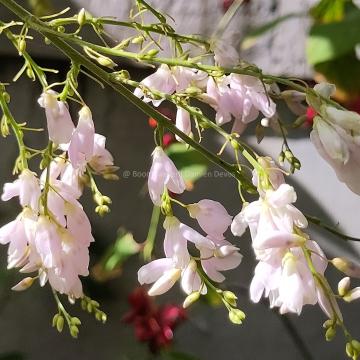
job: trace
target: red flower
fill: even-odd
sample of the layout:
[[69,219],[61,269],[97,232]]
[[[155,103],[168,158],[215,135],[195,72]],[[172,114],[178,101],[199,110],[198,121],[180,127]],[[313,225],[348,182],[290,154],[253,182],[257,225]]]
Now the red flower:
[[161,349],[171,345],[174,335],[174,330],[180,323],[186,319],[186,314],[184,309],[176,305],[167,304],[162,306],[157,306],[147,294],[143,288],[137,288],[129,297],[129,303],[132,308],[123,318],[124,322],[134,325],[136,338],[142,342],[147,342],[152,353],[156,353]]

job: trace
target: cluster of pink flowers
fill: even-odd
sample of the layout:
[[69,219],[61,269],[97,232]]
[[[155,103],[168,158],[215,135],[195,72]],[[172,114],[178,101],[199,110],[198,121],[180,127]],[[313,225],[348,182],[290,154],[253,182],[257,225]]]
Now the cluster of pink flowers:
[[242,236],[248,226],[249,227],[254,251],[258,262],[250,287],[250,298],[257,303],[263,295],[269,298],[271,307],[278,307],[281,313],[293,312],[300,314],[304,305],[318,303],[327,315],[332,319],[336,308],[337,315],[341,318],[336,302],[330,304],[322,289],[315,281],[304,253],[304,249],[311,254],[310,258],[315,270],[320,276],[324,274],[328,261],[318,244],[310,239],[301,230],[307,227],[308,223],[305,217],[293,204],[296,200],[296,194],[293,188],[284,182],[284,177],[273,161],[267,158],[262,158],[260,162],[267,174],[265,181],[256,173],[253,179],[254,183],[258,188],[260,196],[259,200],[244,205],[242,210],[234,219],[231,225],[231,230],[235,236]]
[[[153,284],[149,291],[149,295],[159,295],[165,293],[180,279],[183,291],[187,294],[197,292],[205,294],[207,289],[198,272],[198,264],[196,260],[200,261],[203,270],[208,277],[216,282],[222,282],[225,278],[221,272],[235,268],[240,264],[242,257],[238,248],[234,246],[224,238],[224,234],[231,223],[232,218],[220,203],[212,200],[205,199],[187,206],[191,216],[197,220],[199,225],[207,235],[205,236],[188,226],[182,223],[173,215],[166,216],[164,223],[165,232],[164,245],[165,258],[157,259],[143,266],[138,272],[138,279],[141,284]],[[155,205],[161,205],[164,192],[168,190],[176,194],[184,193],[185,187],[183,179],[172,161],[160,147],[156,147],[153,154],[153,163],[149,174],[148,185],[150,196]],[[188,248],[189,242],[194,244],[199,253],[197,258],[190,256]]]
[[73,123],[66,103],[57,99],[57,94],[51,90],[42,94],[38,103],[45,108],[49,138],[53,143],[53,149],[63,151],[61,155],[54,157],[39,178],[35,173],[25,168],[14,182],[5,184],[2,196],[3,202],[18,196],[22,210],[15,220],[3,226],[0,230],[0,243],[9,244],[8,255],[8,268],[20,268],[21,273],[39,272],[35,278],[25,278],[12,289],[17,290],[23,290],[30,286],[37,277],[42,287],[48,281],[54,290],[67,295],[71,298],[78,298],[83,295],[81,282],[79,276],[88,276],[89,254],[88,248],[93,239],[90,222],[78,200],[82,193],[83,188],[81,180],[88,166],[94,172],[106,174],[113,166],[113,159],[111,155],[105,148],[105,137],[95,133],[92,117],[89,107],[83,106],[79,113],[79,118],[76,128]]
[[[242,133],[248,124],[258,118],[260,111],[267,118],[272,118],[276,112],[276,105],[269,97],[266,93],[267,90],[260,80],[251,76],[236,74],[231,74],[227,76],[213,77],[202,71],[176,66],[171,68],[166,65],[161,65],[155,73],[142,80],[141,86],[134,91],[135,95],[141,98],[146,102],[152,102],[154,106],[159,106],[164,99],[151,96],[151,90],[160,92],[164,94],[170,95],[176,92],[181,93],[192,87],[197,89],[201,92],[197,96],[198,99],[210,105],[216,112],[216,122],[220,125],[227,123],[234,119],[233,132]],[[191,118],[189,113],[183,108],[178,106],[176,121],[176,126],[187,135],[191,135]]]

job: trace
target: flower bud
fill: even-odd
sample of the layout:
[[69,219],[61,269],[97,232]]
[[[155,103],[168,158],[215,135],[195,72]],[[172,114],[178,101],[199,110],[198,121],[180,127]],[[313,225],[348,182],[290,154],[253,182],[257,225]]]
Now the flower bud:
[[77,21],[80,26],[83,26],[86,22],[86,12],[84,8],[82,8],[79,12],[77,17]]
[[0,127],[1,131],[1,135],[4,137],[7,137],[10,133],[10,132],[7,119],[5,115],[3,115],[1,119]]
[[78,336],[79,330],[77,326],[73,325],[71,325],[70,328],[70,333],[72,337],[76,339]]
[[112,69],[117,66],[117,65],[114,61],[107,57],[103,56],[99,56],[96,60],[102,66],[107,67],[111,69]]
[[56,320],[56,327],[58,332],[62,332],[64,324],[64,317],[62,315],[58,314],[59,315]]
[[183,308],[187,308],[194,303],[200,298],[200,294],[199,291],[195,291],[186,297],[183,303]]
[[242,323],[245,318],[245,313],[239,309],[231,309],[229,312],[229,320],[234,324],[242,324]]
[[236,295],[233,292],[229,291],[224,291],[223,293],[223,297],[227,303],[228,302],[231,306],[237,306],[237,304],[236,300],[238,299]]
[[103,216],[110,212],[110,208],[106,205],[100,205],[95,208],[95,212],[99,214],[101,216]]
[[350,288],[350,278],[348,277],[344,277],[338,284],[338,291],[339,295],[343,297],[344,296],[347,294]]
[[23,39],[21,39],[18,44],[19,55],[21,55],[25,52],[26,48],[26,41]]
[[343,296],[343,300],[347,302],[351,302],[360,298],[360,287],[357,287],[349,291]]
[[26,277],[17,284],[11,288],[11,290],[16,291],[22,291],[28,289],[33,283],[35,279],[36,278]]
[[134,44],[139,44],[141,45],[144,41],[145,40],[143,36],[138,36],[134,38],[133,38],[131,42]]
[[360,278],[360,266],[356,264],[345,258],[335,258],[331,260],[331,262],[335,268],[336,267],[337,269],[350,277]]
[[332,341],[336,334],[336,331],[334,327],[329,327],[326,332],[325,335],[326,341]]

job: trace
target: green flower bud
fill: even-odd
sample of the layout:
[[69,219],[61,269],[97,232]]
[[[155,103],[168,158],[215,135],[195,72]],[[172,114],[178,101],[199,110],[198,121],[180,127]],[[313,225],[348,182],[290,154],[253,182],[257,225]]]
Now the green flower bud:
[[55,327],[57,323],[57,320],[60,315],[61,314],[56,313],[58,314],[55,314],[52,320],[52,327]]
[[21,39],[18,44],[18,46],[19,54],[21,55],[25,52],[26,48],[26,41],[23,39]]
[[71,324],[76,326],[81,325],[81,323],[80,319],[76,317],[72,317],[71,320]]
[[134,38],[133,38],[131,42],[134,44],[139,44],[141,45],[144,41],[145,40],[143,36],[138,36]]
[[346,344],[346,353],[348,356],[348,357],[352,358],[354,354],[354,350],[351,343],[350,342]]
[[190,306],[194,303],[200,298],[200,294],[199,291],[195,291],[186,297],[183,303],[183,308],[186,308]]
[[78,327],[74,325],[71,325],[70,328],[70,333],[73,338],[77,338],[78,337],[79,331]]
[[155,57],[159,52],[159,50],[157,49],[150,49],[152,50],[148,51],[146,55],[150,57]]
[[64,317],[62,315],[58,314],[59,316],[57,318],[56,323],[56,327],[58,332],[62,332],[64,324]]
[[356,340],[352,340],[351,343],[353,349],[358,353],[360,353],[360,342]]
[[104,56],[101,56],[96,59],[98,63],[102,66],[107,67],[111,69],[112,69],[117,66],[117,64],[109,58]]
[[326,341],[332,341],[336,334],[336,331],[334,327],[329,327],[326,332],[325,335]]
[[79,12],[77,17],[77,21],[80,26],[83,26],[86,22],[86,12],[84,8],[82,8]]
[[223,297],[227,303],[228,302],[231,306],[237,306],[237,302],[236,300],[238,299],[236,295],[233,292],[229,291],[224,291],[223,293]]
[[231,309],[229,312],[229,320],[234,324],[242,324],[242,323],[245,318],[245,313],[239,309]]

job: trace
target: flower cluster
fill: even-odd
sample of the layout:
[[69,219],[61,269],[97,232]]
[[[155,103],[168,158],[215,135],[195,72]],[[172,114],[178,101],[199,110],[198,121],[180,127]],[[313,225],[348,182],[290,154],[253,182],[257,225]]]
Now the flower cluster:
[[[186,294],[203,294],[207,293],[207,287],[198,270],[199,263],[201,264],[203,272],[212,280],[216,282],[222,282],[225,278],[221,272],[236,268],[240,263],[242,258],[238,248],[234,246],[224,238],[224,234],[231,223],[232,219],[223,206],[218,202],[206,199],[186,206],[191,217],[197,219],[199,225],[207,235],[205,236],[188,226],[180,222],[172,213],[168,191],[177,194],[182,193],[185,189],[184,181],[172,161],[165,153],[160,146],[154,150],[152,167],[149,174],[148,185],[150,196],[155,205],[161,205],[166,215],[164,223],[165,233],[164,246],[165,258],[155,260],[143,266],[138,273],[138,279],[141,284],[153,284],[149,291],[149,295],[159,295],[165,293],[180,279],[182,288]],[[188,249],[189,243],[194,244],[199,253],[198,257],[191,256]]]
[[[229,122],[234,118],[233,132],[242,133],[248,124],[258,118],[260,111],[267,119],[271,119],[276,114],[276,105],[267,94],[268,90],[266,86],[258,79],[247,75],[233,74],[226,76],[213,77],[202,71],[176,66],[171,68],[167,65],[161,65],[155,73],[142,80],[139,87],[135,89],[134,94],[142,99],[146,102],[152,102],[154,106],[159,106],[166,96],[175,93],[193,93],[200,100],[211,106],[216,112],[216,120],[217,124],[222,125]],[[189,112],[181,106],[178,106],[176,121],[176,126],[187,135],[191,135],[191,118]]]
[[[79,118],[76,128],[73,123],[66,103],[57,99],[58,95],[49,89],[40,96],[39,103],[45,110],[50,144],[45,155],[45,168],[40,178],[26,167],[15,181],[4,185],[2,200],[7,201],[17,196],[23,209],[17,218],[0,229],[0,243],[5,244],[9,243],[8,256],[8,268],[19,267],[21,273],[39,272],[35,278],[27,277],[12,289],[23,290],[30,286],[37,277],[43,287],[48,280],[53,289],[72,298],[83,297],[82,286],[79,277],[88,275],[89,257],[88,247],[93,240],[90,222],[79,201],[83,188],[82,179],[88,169],[96,173],[107,174],[113,170],[113,158],[105,148],[105,137],[95,133],[91,112],[87,106],[83,106],[79,112]],[[100,207],[108,199],[100,199],[97,193]],[[61,151],[61,155],[54,155],[57,148]]]
[[237,236],[242,236],[248,226],[249,227],[254,251],[258,262],[250,287],[250,298],[257,303],[263,295],[269,298],[271,307],[279,307],[280,313],[292,312],[300,314],[304,305],[318,303],[330,318],[334,318],[334,308],[337,312],[337,316],[341,317],[335,301],[330,304],[325,297],[324,290],[314,276],[314,271],[319,278],[323,277],[328,261],[318,244],[310,239],[303,231],[307,226],[307,221],[304,216],[293,204],[296,200],[296,194],[293,188],[285,183],[280,169],[269,159],[262,159],[262,172],[256,174],[254,183],[258,188],[260,196],[259,200],[244,205],[242,210],[234,219],[231,225],[232,233]]

